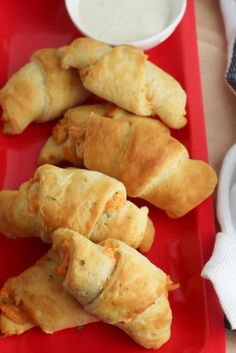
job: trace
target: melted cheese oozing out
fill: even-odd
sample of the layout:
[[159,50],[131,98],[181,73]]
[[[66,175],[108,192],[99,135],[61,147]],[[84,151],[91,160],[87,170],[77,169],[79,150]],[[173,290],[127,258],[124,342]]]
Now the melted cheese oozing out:
[[79,22],[86,32],[93,37],[98,40],[114,44],[119,44],[127,42],[131,42],[141,40],[158,33],[167,25],[171,16],[171,0],[89,0],[80,0],[79,5]]

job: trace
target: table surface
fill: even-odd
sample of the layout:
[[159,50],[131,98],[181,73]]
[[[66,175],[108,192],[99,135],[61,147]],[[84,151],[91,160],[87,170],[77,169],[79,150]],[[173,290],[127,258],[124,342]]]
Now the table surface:
[[[219,174],[224,155],[227,151],[236,141],[236,98],[224,82],[224,78],[227,60],[227,45],[224,32],[224,26],[218,1],[214,0],[195,0],[195,4],[200,65],[204,107],[205,113],[207,138],[208,144],[209,160],[211,164]],[[226,353],[236,353],[236,331],[232,331],[226,330]]]

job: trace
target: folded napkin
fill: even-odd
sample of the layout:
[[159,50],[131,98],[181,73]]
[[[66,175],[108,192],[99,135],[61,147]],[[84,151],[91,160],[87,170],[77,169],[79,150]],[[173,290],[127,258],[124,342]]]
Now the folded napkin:
[[222,231],[216,235],[216,239],[213,253],[209,261],[205,265],[202,271],[202,276],[211,281],[217,294],[223,310],[230,324],[232,329],[236,329],[236,144],[234,144],[227,153],[224,159],[219,177],[217,200],[217,215]]
[[225,78],[226,82],[233,92],[236,94],[236,0],[220,0],[221,10],[225,26],[225,30],[227,39],[228,47],[228,60],[226,74]]

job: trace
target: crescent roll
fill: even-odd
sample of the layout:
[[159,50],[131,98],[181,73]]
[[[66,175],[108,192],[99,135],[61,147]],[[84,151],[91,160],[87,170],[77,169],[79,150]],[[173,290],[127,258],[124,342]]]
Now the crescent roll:
[[143,51],[135,47],[128,45],[121,45],[114,48],[104,43],[86,38],[78,38],[60,51],[61,59],[63,68],[67,69],[71,67],[78,68],[84,87],[94,94],[127,110],[135,114],[143,116],[159,115],[160,119],[167,125],[172,128],[182,128],[187,122],[185,117],[186,95],[179,83],[171,76],[149,61]]
[[104,322],[117,326],[123,330],[142,346],[146,348],[158,348],[169,339],[172,316],[168,300],[168,291],[178,288],[164,272],[152,264],[149,260],[134,249],[116,239],[107,239],[98,245],[93,243],[84,237],[73,231],[66,229],[59,229],[52,234],[53,244],[53,250],[58,252],[61,262],[57,270],[65,276],[64,287],[75,297],[85,310]]
[[49,48],[37,51],[31,56],[31,60],[14,74],[0,91],[0,104],[2,107],[3,132],[7,134],[20,134],[31,122],[35,121],[40,123],[54,119],[63,114],[69,108],[79,104],[85,100],[89,95],[88,91],[84,88],[78,75],[77,70],[73,69],[65,70],[61,67],[58,49]]
[[[129,196],[142,198],[162,209],[172,218],[181,217],[198,205],[213,192],[217,182],[216,172],[204,161],[190,159],[188,152],[184,145],[171,136],[168,128],[158,120],[135,116],[117,108],[112,108],[106,105],[99,106],[95,105],[75,108],[66,113],[64,118],[54,127],[52,135],[46,143],[39,156],[39,163],[57,163],[57,155],[60,155],[60,161],[67,160],[76,165],[84,164],[86,168],[99,171],[120,180],[125,186]],[[99,115],[98,110],[103,111],[103,116]]]
[[66,227],[78,231],[85,236],[96,242],[112,237],[120,239],[134,247],[138,247],[143,251],[147,251],[152,244],[154,233],[154,228],[148,217],[148,207],[139,208],[131,202],[126,200],[126,191],[124,186],[121,182],[100,173],[75,168],[63,169],[48,164],[38,168],[33,178],[22,184],[18,191],[0,191],[0,232],[11,238],[40,236],[43,241],[51,242],[50,233],[60,227]]
[[0,291],[0,333],[5,336],[14,335],[19,335],[33,327],[37,326],[47,333],[52,333],[62,329],[75,327],[84,325],[98,320],[93,315],[84,311],[82,307],[63,287],[63,277],[57,274],[54,270],[60,265],[60,259],[55,252],[50,251],[45,255],[31,267],[16,277],[8,279]]

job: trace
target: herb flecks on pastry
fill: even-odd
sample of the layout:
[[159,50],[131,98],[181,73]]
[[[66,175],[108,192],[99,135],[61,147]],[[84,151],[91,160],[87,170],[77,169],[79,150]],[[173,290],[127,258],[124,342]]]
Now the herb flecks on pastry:
[[148,251],[153,241],[154,229],[151,222],[148,218],[148,207],[140,208],[126,199],[126,190],[123,184],[115,179],[98,172],[72,168],[63,169],[50,165],[44,165],[38,168],[33,178],[21,185],[18,191],[4,190],[0,192],[0,232],[11,238],[39,236],[45,242],[51,242],[50,233],[60,227],[65,227],[78,231],[96,243],[110,237],[117,238],[142,251]]
[[107,239],[96,245],[86,238],[75,232],[67,229],[59,229],[52,234],[53,248],[59,255],[63,264],[65,256],[67,260],[67,265],[64,274],[64,287],[75,297],[85,310],[104,322],[114,325],[122,329],[138,343],[146,348],[158,348],[170,339],[170,331],[172,315],[168,299],[168,292],[177,288],[165,273],[137,251],[117,239]]
[[0,291],[0,333],[5,336],[14,335],[18,335],[36,326],[40,327],[45,333],[52,333],[63,329],[81,326],[98,320],[94,316],[86,312],[73,296],[66,291],[63,287],[63,277],[56,273],[56,269],[59,265],[61,260],[55,252],[50,251],[45,255],[32,266],[17,276],[7,280]]

